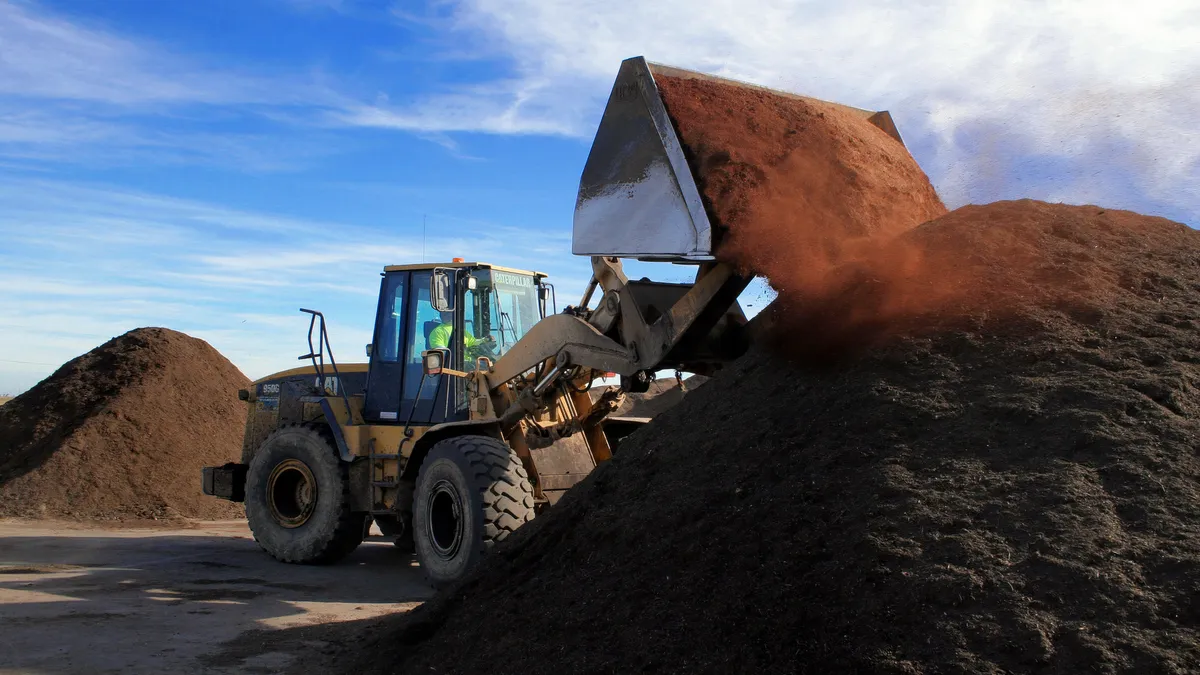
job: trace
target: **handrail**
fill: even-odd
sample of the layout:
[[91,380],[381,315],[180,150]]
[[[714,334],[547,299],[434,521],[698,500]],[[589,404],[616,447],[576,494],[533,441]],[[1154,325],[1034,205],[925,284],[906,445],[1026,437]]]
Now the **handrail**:
[[[311,315],[308,337],[309,353],[298,358],[298,360],[311,360],[318,377],[318,389],[325,390],[325,375],[324,368],[326,351],[335,377],[337,381],[338,392],[343,400],[347,411],[347,425],[353,425],[353,414],[347,394],[333,355],[331,344],[328,337],[325,318],[321,312],[301,307],[300,311]],[[318,327],[318,319],[319,323],[317,343],[314,347],[313,335],[314,329]]]

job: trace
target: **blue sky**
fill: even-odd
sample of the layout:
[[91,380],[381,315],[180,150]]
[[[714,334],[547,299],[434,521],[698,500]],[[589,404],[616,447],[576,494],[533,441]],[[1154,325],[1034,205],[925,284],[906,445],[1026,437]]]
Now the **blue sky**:
[[105,1],[0,0],[0,393],[18,393],[67,360],[137,325],[165,325],[208,340],[253,378],[292,365],[305,348],[301,306],[321,308],[330,316],[335,354],[357,360],[369,338],[379,270],[386,264],[461,256],[550,272],[557,282],[560,304],[577,295],[587,277],[587,261],[570,256],[570,224],[579,174],[619,60],[634,55],[869,108],[891,110],[910,148],[950,206],[1021,196],[1129,208],[1200,225],[1200,133],[1193,121],[1200,102],[1200,11],[1193,2],[940,2],[732,0],[311,0]]

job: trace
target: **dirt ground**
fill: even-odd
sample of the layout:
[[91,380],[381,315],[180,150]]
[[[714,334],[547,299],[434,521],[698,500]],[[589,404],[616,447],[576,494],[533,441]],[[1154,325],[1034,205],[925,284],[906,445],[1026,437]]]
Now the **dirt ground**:
[[0,520],[0,674],[130,673],[276,673],[318,658],[333,646],[305,627],[408,611],[432,595],[411,555],[404,554],[377,536],[370,539],[342,563],[327,567],[292,566],[276,562],[259,549],[243,521],[203,521],[187,529],[142,528],[102,529],[67,523]]
[[12,400],[12,397],[2,396],[0,396],[0,405],[4,405],[3,404],[8,402],[8,401]]

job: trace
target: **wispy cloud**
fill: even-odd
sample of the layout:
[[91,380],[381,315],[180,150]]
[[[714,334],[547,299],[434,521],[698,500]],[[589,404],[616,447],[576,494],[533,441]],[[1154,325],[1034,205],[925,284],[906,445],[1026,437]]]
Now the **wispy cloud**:
[[101,103],[119,107],[157,103],[205,103],[210,104],[304,102],[314,93],[261,77],[233,72],[229,69],[211,69],[189,61],[165,47],[149,45],[120,37],[107,27],[87,26],[52,15],[28,2],[0,1],[0,44],[4,45],[4,58],[0,60],[0,95],[29,99],[47,99]]
[[[452,92],[422,96],[414,103],[401,107],[383,103],[368,105],[353,105],[329,113],[331,119],[338,123],[351,126],[392,129],[422,133],[441,132],[480,132],[498,134],[524,134],[578,136],[579,127],[571,117],[560,117],[553,98],[559,92],[545,92],[547,85],[514,80],[483,84]],[[551,95],[543,98],[543,92]],[[592,96],[584,101],[592,102]]]
[[[1015,196],[1091,198],[1091,185],[1120,186],[1120,191],[1102,190],[1110,202],[1163,204],[1197,221],[1200,215],[1194,179],[1200,166],[1200,135],[1191,119],[1200,102],[1200,39],[1200,7],[1186,0],[1145,3],[1057,1],[895,3],[883,0],[835,4],[765,0],[662,0],[654,3],[614,0],[550,3],[539,0],[460,0],[425,14],[406,9],[406,20],[434,20],[463,41],[498,45],[508,56],[509,73],[473,87],[399,106],[371,106],[340,113],[343,123],[411,130],[557,134],[590,138],[619,61],[633,55],[860,106],[891,110],[907,140],[952,203]],[[1055,181],[1024,181],[1019,155],[1054,158],[1057,162]]]
[[332,137],[330,132],[313,127],[303,131],[285,127],[268,133],[220,132],[200,128],[168,129],[145,119],[79,113],[38,105],[17,105],[10,102],[7,106],[0,102],[0,157],[33,163],[25,168],[81,164],[94,167],[167,166],[196,166],[233,167],[248,173],[290,172],[310,168],[334,153],[356,146],[353,140]]
[[[581,291],[583,265],[564,256],[569,247],[563,235],[481,221],[468,221],[435,214],[427,240],[357,223],[310,220],[223,207],[107,186],[5,176],[0,183],[0,279],[6,298],[0,305],[0,350],[32,363],[61,363],[111,337],[138,326],[163,325],[206,339],[253,377],[294,366],[293,348],[302,349],[307,320],[296,311],[302,306],[323,309],[329,318],[331,335],[343,358],[360,359],[361,345],[370,340],[380,272],[388,264],[445,259],[456,256],[540,269],[556,276],[561,298]],[[0,391],[20,391],[51,372],[52,367],[0,363]]]
[[[392,56],[442,64],[489,63],[482,76],[465,74],[412,92],[396,80],[356,81],[315,69],[279,73],[213,63],[149,41],[121,35],[120,27],[66,19],[30,2],[0,2],[0,159],[20,167],[44,162],[220,164],[258,172],[300,169],[343,148],[354,129],[406,131],[444,147],[454,158],[475,159],[455,136],[463,132],[591,138],[619,60],[634,55],[870,108],[891,109],[911,147],[951,203],[1027,195],[1082,200],[1099,193],[1115,206],[1160,205],[1177,217],[1200,218],[1195,176],[1200,170],[1200,133],[1189,120],[1200,103],[1200,8],[1185,0],[1139,3],[1066,1],[997,3],[986,0],[897,4],[884,0],[835,5],[767,0],[663,0],[653,3],[613,0],[552,3],[535,0],[434,0],[381,4],[334,0],[277,0],[281,6],[389,21],[421,33],[396,46]],[[273,122],[270,134],[234,134],[185,123],[177,112],[198,107]],[[1029,182],[1027,177],[1054,164],[1052,179]],[[165,130],[146,123],[147,115],[175,121]]]
[[[327,118],[323,111],[352,105],[355,99],[341,95],[320,71],[269,72],[260,67],[247,69],[238,64],[215,64],[166,44],[121,36],[118,27],[63,18],[32,2],[0,0],[0,158],[27,162],[100,165],[193,164],[236,166],[239,170],[265,172],[296,170],[346,144],[343,138],[334,139],[321,127]],[[231,120],[272,120],[274,126],[266,133],[232,132],[216,123]]]

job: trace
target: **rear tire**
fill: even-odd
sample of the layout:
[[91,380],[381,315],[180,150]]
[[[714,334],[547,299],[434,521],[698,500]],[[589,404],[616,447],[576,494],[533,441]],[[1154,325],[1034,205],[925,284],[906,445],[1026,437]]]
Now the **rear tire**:
[[418,560],[433,586],[442,587],[462,579],[495,544],[503,540],[534,517],[533,491],[526,472],[520,461],[503,442],[488,436],[468,435],[441,440],[433,446],[420,467],[415,490],[413,509],[413,536]]
[[273,432],[254,455],[247,473],[245,507],[250,527],[256,540],[264,550],[280,561],[301,564],[327,564],[337,561],[354,550],[364,540],[369,514],[350,511],[348,466],[340,460],[329,438],[311,426],[287,426]]

